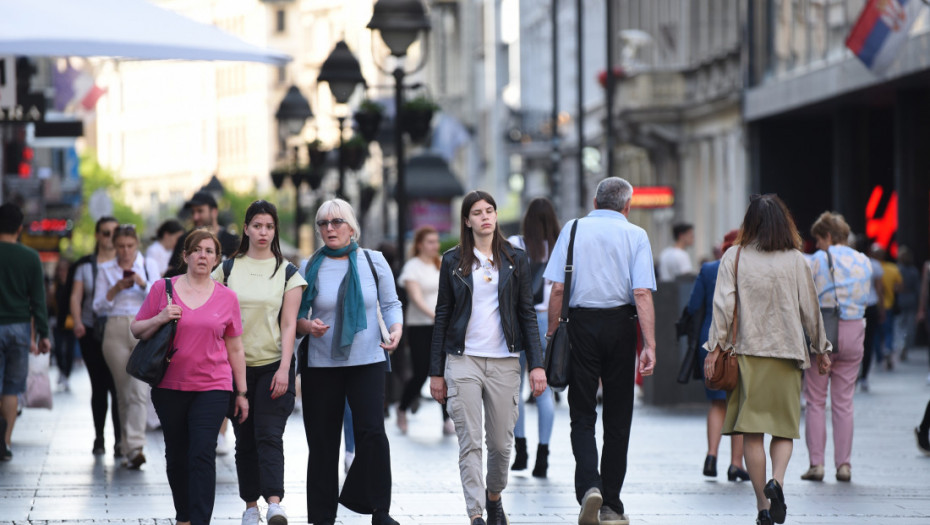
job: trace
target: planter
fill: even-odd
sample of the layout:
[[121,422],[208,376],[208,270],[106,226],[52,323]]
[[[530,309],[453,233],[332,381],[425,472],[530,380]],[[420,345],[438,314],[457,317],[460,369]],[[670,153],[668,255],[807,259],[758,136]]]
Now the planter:
[[404,108],[401,118],[401,129],[408,134],[411,140],[417,143],[423,142],[427,137],[431,129],[431,123],[434,112],[432,109],[408,108]]
[[366,141],[370,142],[374,140],[377,136],[383,117],[381,113],[373,111],[365,111],[361,112],[356,112],[353,116],[356,126],[358,132]]
[[270,176],[274,186],[277,190],[281,188],[288,174],[288,170],[276,169],[271,172]]
[[363,166],[367,156],[367,148],[356,145],[345,144],[343,148],[342,155],[342,160],[345,164],[346,167],[355,171],[359,170]]
[[316,148],[308,147],[308,153],[310,166],[314,169],[322,169],[325,163],[328,151]]
[[310,167],[302,171],[302,180],[308,184],[311,189],[315,191],[320,188],[324,174],[324,170],[316,167]]

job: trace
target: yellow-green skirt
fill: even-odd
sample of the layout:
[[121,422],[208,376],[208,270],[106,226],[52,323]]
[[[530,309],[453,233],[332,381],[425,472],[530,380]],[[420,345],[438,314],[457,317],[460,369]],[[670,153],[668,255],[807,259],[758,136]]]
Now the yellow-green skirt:
[[738,355],[739,377],[736,388],[727,395],[727,410],[722,431],[724,435],[748,433],[761,433],[783,438],[800,439],[799,430],[801,409],[800,400],[802,374],[796,360]]

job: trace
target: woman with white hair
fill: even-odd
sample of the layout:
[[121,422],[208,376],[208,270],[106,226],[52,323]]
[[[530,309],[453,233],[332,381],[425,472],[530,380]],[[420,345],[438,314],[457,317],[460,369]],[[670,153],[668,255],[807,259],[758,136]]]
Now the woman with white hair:
[[[384,429],[383,409],[386,371],[390,370],[387,354],[398,346],[402,332],[402,312],[390,266],[380,252],[360,249],[357,243],[361,231],[352,206],[341,198],[323,202],[317,213],[316,226],[324,244],[309,260],[305,274],[307,284],[299,310],[297,332],[310,334],[307,351],[299,357],[304,421],[309,450],[307,482],[308,521],[318,525],[335,523],[338,503],[355,512],[372,515],[372,525],[397,525],[389,514],[391,498],[391,469],[389,443]],[[348,471],[340,495],[338,473],[340,440],[346,400],[351,409],[356,443],[355,459]],[[383,342],[377,314],[380,303],[381,312],[390,334],[388,342]]]

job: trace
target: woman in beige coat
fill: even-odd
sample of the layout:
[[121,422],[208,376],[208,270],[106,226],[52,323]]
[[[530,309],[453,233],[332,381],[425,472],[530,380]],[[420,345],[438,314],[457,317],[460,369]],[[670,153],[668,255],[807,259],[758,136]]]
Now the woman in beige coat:
[[[736,388],[727,394],[727,411],[722,434],[727,435],[742,434],[744,438],[744,457],[757,500],[758,525],[784,524],[786,508],[782,486],[795,439],[799,439],[801,378],[803,369],[810,367],[809,352],[816,355],[819,374],[829,371],[831,347],[825,336],[816,290],[808,263],[799,250],[801,238],[786,206],[775,194],[752,197],[736,242],[723,256],[719,269],[713,304],[713,319],[706,348],[710,352],[705,362],[705,378],[713,375],[718,350],[734,350],[738,356],[739,376]],[[771,435],[772,478],[766,483],[765,433]],[[729,330],[737,330],[736,346],[729,344]],[[738,324],[734,327],[733,316],[738,295]]]

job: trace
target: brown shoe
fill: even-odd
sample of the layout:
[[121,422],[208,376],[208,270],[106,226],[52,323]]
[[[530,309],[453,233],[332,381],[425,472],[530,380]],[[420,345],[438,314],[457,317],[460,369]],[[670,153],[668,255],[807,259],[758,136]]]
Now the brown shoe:
[[143,453],[140,450],[137,454],[126,460],[125,465],[127,469],[136,470],[140,469],[141,465],[145,463],[146,459]]
[[824,477],[824,465],[815,465],[810,467],[808,471],[801,475],[801,480],[816,481],[822,481]]
[[844,464],[839,466],[836,473],[836,477],[837,481],[846,482],[851,482],[851,468],[849,464]]

